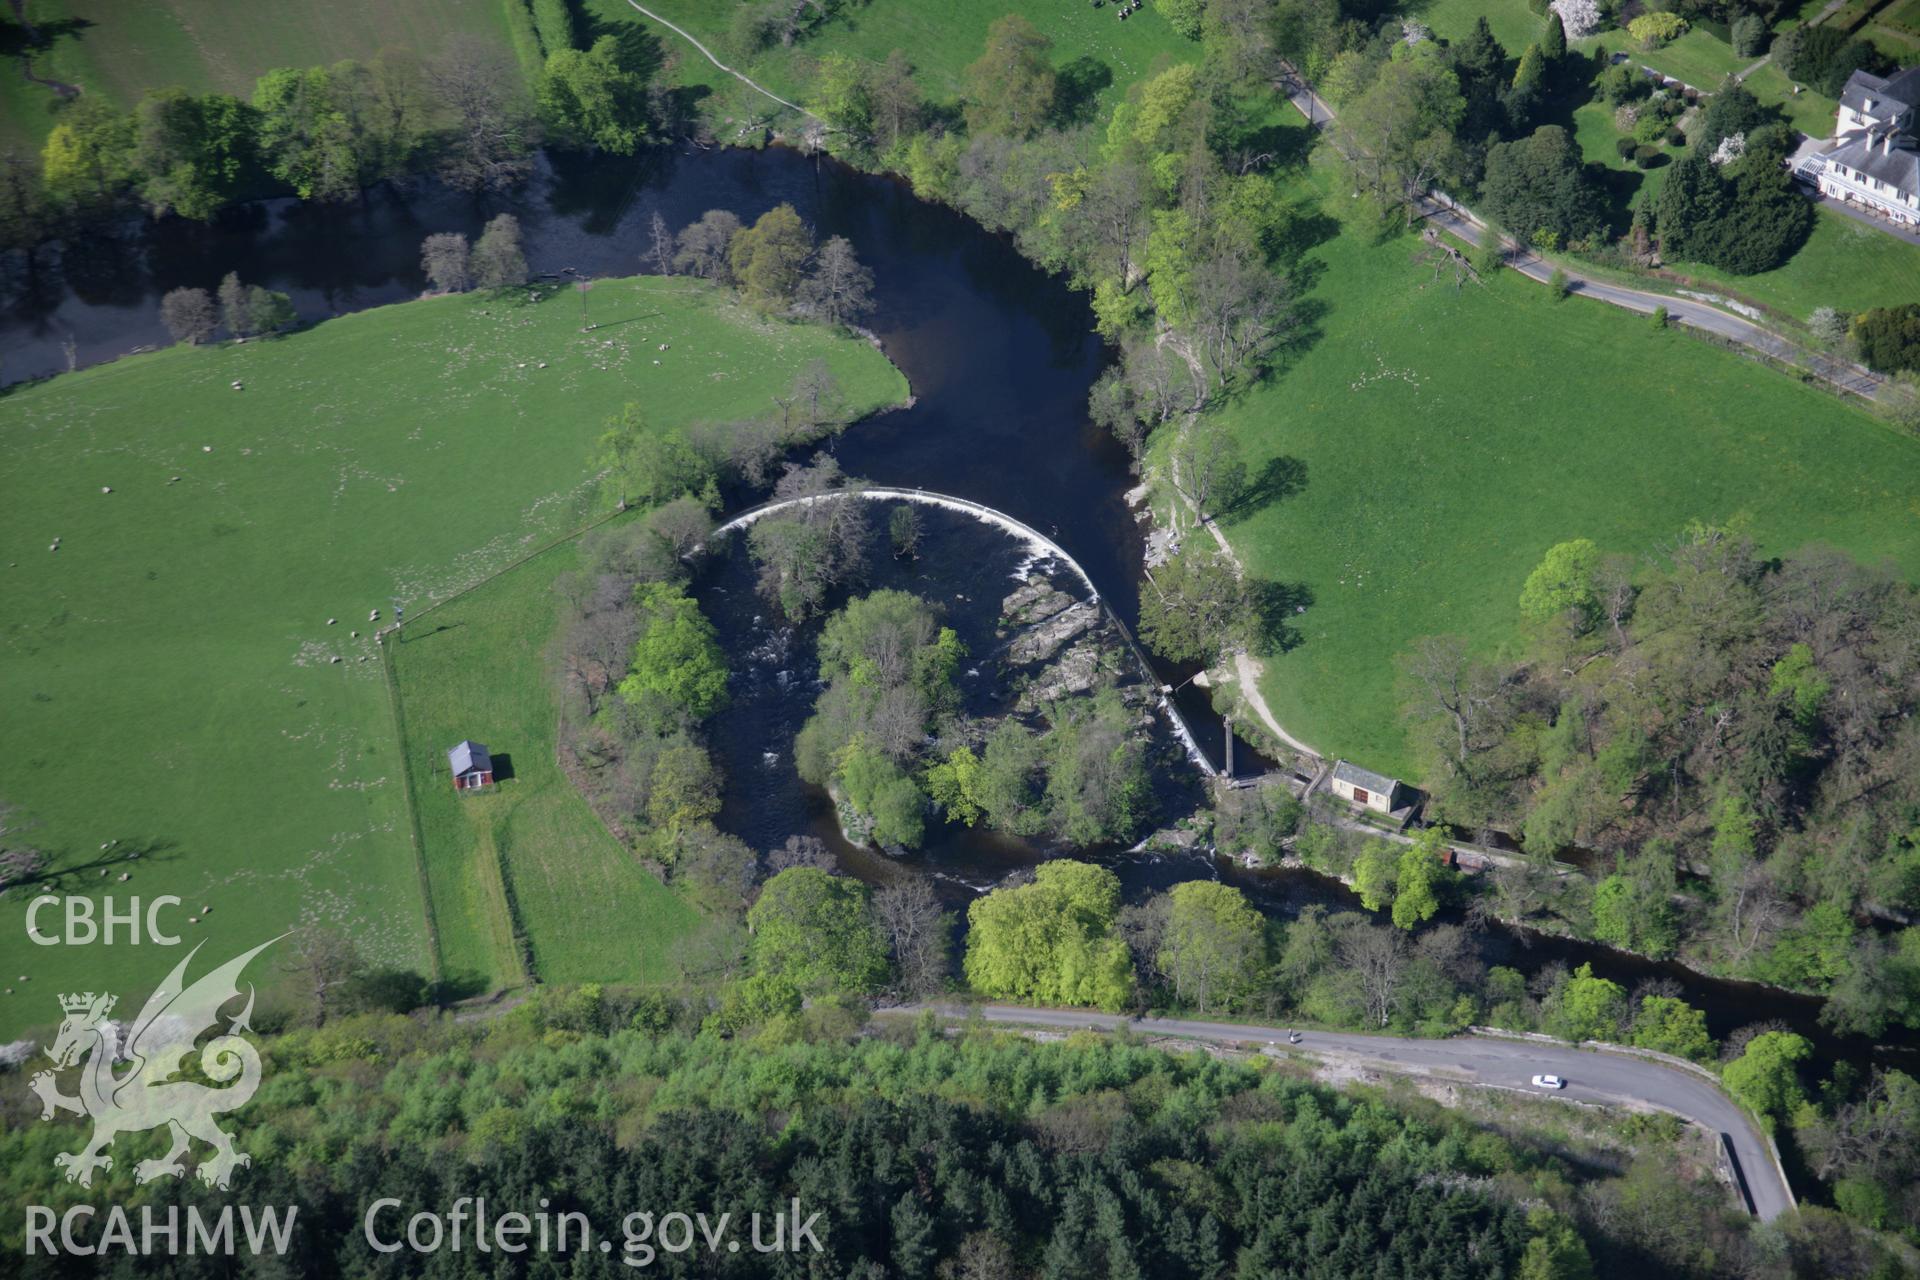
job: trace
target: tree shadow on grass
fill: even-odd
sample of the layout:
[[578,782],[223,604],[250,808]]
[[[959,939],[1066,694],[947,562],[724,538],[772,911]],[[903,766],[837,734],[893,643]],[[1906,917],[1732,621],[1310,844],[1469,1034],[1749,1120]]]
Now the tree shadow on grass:
[[1633,203],[1646,182],[1645,174],[1638,170],[1623,170],[1608,167],[1597,170],[1605,200],[1607,225],[1616,234],[1622,234],[1632,225]]
[[1273,263],[1285,270],[1298,290],[1304,292],[1316,282],[1325,265],[1318,260],[1305,258],[1311,250],[1336,238],[1343,228],[1340,221],[1325,211],[1317,202],[1295,204],[1288,212],[1283,228],[1267,245]]
[[1249,381],[1242,391],[1276,380],[1284,375],[1324,337],[1322,322],[1332,309],[1329,303],[1317,298],[1301,298],[1294,303],[1293,312],[1294,326],[1274,350],[1257,377]]
[[9,888],[33,886],[41,890],[58,890],[80,892],[88,889],[91,882],[108,879],[116,872],[130,873],[139,866],[170,862],[179,859],[178,845],[172,841],[152,838],[113,841],[109,848],[89,851],[78,861],[66,861],[72,854],[48,855],[42,869],[9,881]]
[[569,4],[573,17],[577,43],[585,47],[603,37],[612,36],[618,43],[622,66],[640,73],[650,82],[656,79],[666,60],[666,50],[660,35],[648,26],[638,21],[639,15],[629,13],[636,21],[607,21],[586,10],[582,4]]
[[1113,72],[1106,64],[1090,56],[1083,55],[1059,68],[1056,74],[1056,91],[1052,113],[1055,123],[1062,128],[1071,128],[1091,121],[1097,113],[1098,95],[1113,83]]
[[79,38],[96,23],[88,19],[75,17],[35,22],[30,28],[19,25],[12,6],[8,5],[0,14],[0,51],[0,59],[43,54],[63,38]]
[[1231,501],[1219,509],[1219,518],[1229,523],[1243,520],[1277,501],[1293,496],[1306,486],[1307,467],[1303,460],[1288,455],[1267,459],[1258,473],[1235,494]]
[[1271,123],[1247,131],[1230,142],[1227,151],[1230,156],[1237,156],[1249,171],[1262,170],[1298,171],[1305,168],[1316,139],[1316,131],[1304,127],[1299,123]]
[[1296,648],[1305,639],[1296,622],[1314,602],[1314,594],[1308,584],[1249,579],[1248,585],[1253,611],[1253,650],[1263,654],[1281,654]]
[[444,974],[441,979],[427,985],[426,993],[428,1002],[442,1006],[479,997],[492,990],[492,982],[485,976],[473,970]]

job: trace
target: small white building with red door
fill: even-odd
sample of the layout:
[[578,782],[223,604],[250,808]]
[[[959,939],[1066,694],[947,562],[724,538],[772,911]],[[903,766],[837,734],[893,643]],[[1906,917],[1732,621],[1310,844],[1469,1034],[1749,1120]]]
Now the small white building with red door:
[[447,752],[454,788],[462,791],[482,789],[494,783],[494,767],[488,748],[483,744],[470,740],[464,740]]
[[1344,760],[1338,760],[1334,766],[1329,781],[1329,790],[1356,806],[1391,816],[1406,805],[1405,787],[1397,780],[1362,768]]

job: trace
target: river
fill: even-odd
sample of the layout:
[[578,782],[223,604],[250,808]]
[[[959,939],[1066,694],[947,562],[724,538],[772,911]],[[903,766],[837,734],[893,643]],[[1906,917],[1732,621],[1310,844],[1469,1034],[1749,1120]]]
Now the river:
[[[167,340],[156,315],[161,294],[180,285],[213,288],[225,272],[289,293],[304,322],[417,296],[424,286],[418,263],[420,239],[439,230],[473,234],[502,208],[520,217],[533,270],[593,277],[638,274],[655,210],[675,229],[718,207],[747,219],[789,201],[822,235],[846,235],[876,276],[876,311],[869,324],[918,397],[915,406],[861,422],[832,445],[845,472],[885,484],[935,489],[993,506],[1045,532],[1078,560],[1128,626],[1133,624],[1143,535],[1121,496],[1132,483],[1123,449],[1086,418],[1086,392],[1107,358],[1084,298],[1025,262],[1009,242],[952,211],[916,200],[900,183],[781,150],[653,151],[638,159],[547,162],[525,192],[488,208],[442,189],[374,193],[358,204],[314,207],[282,199],[236,208],[214,225],[136,223],[14,274],[0,303],[0,376],[15,381],[105,360]],[[944,831],[921,853],[900,863],[840,843],[823,799],[792,777],[790,733],[810,703],[811,637],[755,623],[744,603],[723,625],[750,692],[717,737],[733,782],[723,822],[760,847],[802,828],[833,841],[847,869],[867,880],[928,873],[954,905],[1047,851],[982,831]],[[1592,945],[1497,927],[1478,936],[1484,959],[1530,972],[1583,963],[1631,988],[1656,977],[1677,983],[1719,1037],[1746,1023],[1777,1018],[1813,1040],[1823,1058],[1920,1064],[1920,1035],[1905,1032],[1881,1047],[1828,1033],[1817,1021],[1819,1001],[1755,985],[1723,981]],[[1304,871],[1249,871],[1203,856],[1143,856],[1108,849],[1095,855],[1119,871],[1131,899],[1195,877],[1226,877],[1282,918],[1311,903],[1343,910],[1358,905],[1339,883]],[[984,621],[957,605],[992,606],[1018,559],[1005,538],[950,529],[925,565],[886,572],[946,602],[985,644]],[[1179,702],[1212,759],[1221,755],[1221,727],[1201,692],[1188,685]],[[1238,762],[1259,759],[1241,743]]]

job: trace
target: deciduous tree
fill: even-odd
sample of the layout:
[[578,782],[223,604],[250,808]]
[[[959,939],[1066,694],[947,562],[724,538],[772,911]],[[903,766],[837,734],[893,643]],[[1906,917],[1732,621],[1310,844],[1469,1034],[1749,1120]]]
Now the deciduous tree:
[[1114,929],[1119,907],[1119,881],[1110,870],[1083,863],[1060,859],[1040,865],[1031,884],[995,890],[975,900],[968,910],[970,926],[964,968],[969,983],[983,994],[994,997],[1120,1009],[1131,996],[1134,983],[1127,945]]
[[937,994],[947,983],[952,926],[951,917],[943,910],[926,877],[914,876],[877,890],[873,896],[873,915],[893,957],[896,984],[902,993],[912,998],[923,999]]
[[969,126],[978,132],[999,134],[1018,139],[1030,136],[1044,125],[1054,103],[1058,81],[1051,64],[1052,41],[1023,16],[1010,13],[990,25],[985,52],[964,73],[966,111]]
[[732,241],[742,227],[739,218],[728,210],[709,210],[696,222],[683,229],[678,235],[675,265],[681,270],[699,277],[725,283],[732,281],[731,254]]
[[814,251],[812,232],[790,204],[782,203],[759,218],[752,227],[739,230],[732,238],[729,250],[730,269],[746,296],[756,304],[769,309],[783,310],[793,304]]
[[566,145],[630,157],[647,137],[648,83],[644,73],[627,65],[620,38],[604,34],[585,50],[565,48],[549,52],[540,90],[539,106],[551,132]]
[[1420,832],[1414,842],[1401,852],[1397,865],[1391,916],[1395,925],[1409,931],[1436,915],[1440,906],[1440,892],[1449,873],[1441,860],[1449,851],[1445,828],[1429,827]]
[[160,313],[162,322],[175,342],[183,342],[194,345],[212,340],[218,326],[218,318],[212,297],[205,289],[183,287],[169,291],[162,299]]
[[1394,58],[1382,63],[1372,83],[1341,111],[1331,131],[1333,144],[1346,163],[1351,179],[1384,210],[1400,209],[1406,217],[1435,181],[1457,164],[1455,133],[1466,109],[1457,75],[1440,61],[1436,54]]
[[768,881],[747,916],[752,964],[757,973],[784,978],[804,995],[844,992],[862,994],[876,990],[886,977],[886,944],[869,913],[867,888],[856,881],[830,875],[815,867],[797,867],[782,871]]
[[835,236],[826,241],[815,256],[813,268],[798,287],[797,300],[800,307],[832,325],[856,323],[872,309],[873,273],[859,262],[852,245],[845,237]]
[[433,289],[443,292],[460,292],[472,287],[469,243],[463,233],[431,233],[422,243],[421,268]]
[[728,670],[713,627],[694,600],[675,584],[647,583],[635,589],[640,627],[635,643],[629,672],[619,685],[619,693],[631,704],[642,707],[655,699],[694,720],[706,719],[724,706],[728,698]]
[[427,86],[447,125],[440,163],[441,176],[455,189],[472,193],[500,191],[519,184],[532,171],[531,153],[539,134],[516,69],[495,46],[476,37],[454,36],[426,70]]
[[1722,1073],[1723,1082],[1729,1093],[1764,1119],[1770,1121],[1785,1118],[1804,1097],[1798,1074],[1798,1064],[1812,1055],[1812,1046],[1805,1038],[1791,1032],[1769,1031],[1753,1037],[1739,1058],[1727,1064]]
[[1575,619],[1576,630],[1584,631],[1592,623],[1597,601],[1595,581],[1600,562],[1599,550],[1590,539],[1580,538],[1553,545],[1526,580],[1520,598],[1521,613],[1532,620],[1543,621],[1563,616]]
[[245,103],[225,94],[193,95],[180,88],[147,93],[136,108],[131,170],[141,176],[140,194],[153,216],[172,214],[205,222],[239,194],[256,161],[256,112]]
[[374,171],[374,142],[363,127],[352,91],[358,67],[348,62],[339,67],[280,68],[268,72],[257,81],[252,104],[258,114],[258,143],[268,171],[291,187],[302,199],[341,200],[357,196]]
[[1707,1029],[1704,1012],[1676,998],[1663,996],[1647,996],[1642,999],[1633,1021],[1632,1043],[1637,1046],[1704,1062],[1714,1059],[1715,1045]]
[[522,246],[520,223],[511,213],[500,213],[487,223],[480,238],[472,245],[471,264],[475,283],[482,288],[497,289],[525,284],[528,274],[528,266]]
[[1253,618],[1249,594],[1234,564],[1209,539],[1195,538],[1150,574],[1140,593],[1140,632],[1142,640],[1156,653],[1173,662],[1197,662],[1207,666],[1248,642]]
[[1176,998],[1204,1013],[1239,1007],[1256,989],[1265,975],[1266,921],[1237,888],[1215,882],[1195,881],[1176,886],[1168,893],[1169,905],[1155,965],[1173,988]]
[[681,433],[648,426],[638,404],[627,404],[619,418],[610,421],[599,442],[598,463],[604,473],[603,484],[618,501],[654,506],[688,494],[698,494],[711,482],[711,467],[689,446]]
[[110,209],[131,188],[135,175],[136,126],[133,115],[119,111],[99,95],[86,95],[66,110],[50,133],[42,152],[44,178],[49,193],[60,203],[84,213],[99,213]]

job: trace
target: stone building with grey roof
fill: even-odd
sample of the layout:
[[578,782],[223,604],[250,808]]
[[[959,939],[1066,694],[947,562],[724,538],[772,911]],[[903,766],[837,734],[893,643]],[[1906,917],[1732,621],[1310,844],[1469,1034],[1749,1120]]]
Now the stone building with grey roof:
[[1887,79],[1858,70],[1847,80],[1837,111],[1835,137],[1804,149],[1795,164],[1797,173],[1814,181],[1824,196],[1872,211],[1901,226],[1920,226],[1920,145],[1912,133],[1920,97],[1920,68],[1908,68]]
[[1328,788],[1336,795],[1357,807],[1373,810],[1384,815],[1397,816],[1409,808],[1411,801],[1408,789],[1398,780],[1360,767],[1345,760],[1337,760],[1328,780]]

